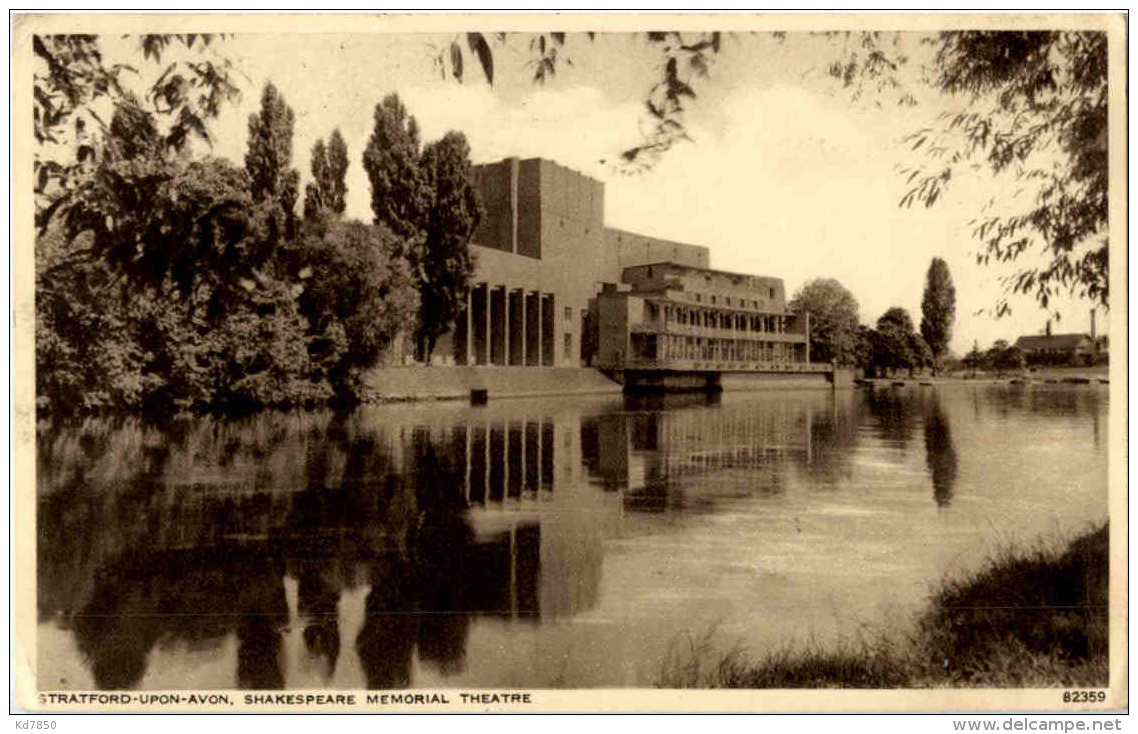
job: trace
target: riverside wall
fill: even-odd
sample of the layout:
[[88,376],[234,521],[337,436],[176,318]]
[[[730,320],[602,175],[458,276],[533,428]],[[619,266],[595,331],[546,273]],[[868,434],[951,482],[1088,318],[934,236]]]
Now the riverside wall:
[[[376,368],[364,378],[364,400],[377,402],[392,401],[470,399],[472,390],[485,390],[489,399],[570,395],[621,394],[624,389],[622,384],[596,368],[542,368],[483,366],[416,366]],[[851,386],[848,380],[839,375],[832,379],[825,373],[798,374],[752,373],[723,373],[718,384],[724,392],[799,389],[838,389]]]
[[596,369],[567,367],[548,368],[481,366],[410,366],[373,369],[364,379],[364,401],[385,401],[469,399],[473,390],[485,390],[489,399],[567,395],[618,394],[622,393],[623,386]]

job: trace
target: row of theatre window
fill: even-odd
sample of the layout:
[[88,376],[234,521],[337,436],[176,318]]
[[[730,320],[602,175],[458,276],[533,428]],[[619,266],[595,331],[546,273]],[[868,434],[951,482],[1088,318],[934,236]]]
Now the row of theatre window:
[[[758,300],[752,300],[740,298],[722,297],[723,301],[726,306],[736,306],[742,308],[746,308],[759,309],[763,307],[762,303]],[[697,293],[687,293],[689,299],[699,303],[703,302],[705,294]],[[719,298],[715,295],[708,295],[709,302],[713,305],[717,305]],[[770,299],[775,299],[776,294],[774,288],[769,288],[769,295]]]
[[[757,333],[794,333],[796,317],[776,315],[735,313],[730,312],[666,305],[663,309],[665,323],[725,330],[745,331]],[[648,302],[648,321],[659,322],[660,305]]]
[[721,362],[779,362],[802,361],[803,345],[778,342],[769,342],[745,340],[708,338],[673,335],[661,335],[657,344],[657,359],[674,359],[699,360]]

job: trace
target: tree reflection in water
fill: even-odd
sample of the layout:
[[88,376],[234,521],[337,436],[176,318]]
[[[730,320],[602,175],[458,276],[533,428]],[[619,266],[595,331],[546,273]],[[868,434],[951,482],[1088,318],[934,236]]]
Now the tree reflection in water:
[[[98,688],[127,689],[141,684],[153,648],[178,641],[195,647],[229,637],[237,643],[233,684],[248,689],[284,689],[288,676],[281,643],[294,611],[311,668],[330,683],[346,644],[354,645],[369,688],[409,687],[414,656],[448,676],[463,670],[470,619],[480,614],[524,621],[539,618],[540,529],[532,523],[476,535],[466,515],[467,434],[464,425],[439,430],[414,429],[402,450],[335,417],[310,432],[246,426],[243,444],[218,429],[178,446],[160,432],[137,426],[45,442],[54,448],[52,475],[69,478],[39,497],[39,615],[70,629]],[[235,478],[204,485],[169,482],[169,473],[188,452],[200,452],[193,460]],[[361,582],[368,586],[359,635],[341,640],[343,593]],[[263,466],[304,456],[304,468],[270,484]],[[129,465],[121,462],[124,446],[162,445],[162,455],[147,451],[148,460]],[[259,459],[249,480],[233,477],[250,453]],[[284,579],[295,580],[296,608],[290,612]],[[306,486],[287,492],[287,477],[300,474]],[[113,462],[110,483],[99,462]]]
[[958,470],[958,458],[949,419],[942,407],[938,395],[934,391],[924,397],[922,404],[924,421],[924,433],[926,452],[926,462],[934,488],[934,500],[938,507],[948,507],[952,502]]
[[866,406],[876,421],[882,438],[897,445],[905,453],[916,428],[918,411],[917,398],[912,389],[891,387],[881,388],[871,387],[865,391]]
[[337,613],[340,591],[319,564],[310,562],[300,563],[297,571],[299,615],[305,619],[303,636],[306,649],[312,658],[323,661],[323,677],[325,681],[331,678],[337,663],[341,641]]

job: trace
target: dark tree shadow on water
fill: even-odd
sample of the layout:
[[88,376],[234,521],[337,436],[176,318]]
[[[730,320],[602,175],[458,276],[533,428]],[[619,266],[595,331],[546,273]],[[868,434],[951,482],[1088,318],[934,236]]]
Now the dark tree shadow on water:
[[923,403],[924,413],[924,433],[926,452],[926,462],[934,488],[934,500],[938,507],[946,508],[950,506],[954,495],[958,469],[958,457],[953,438],[949,419],[940,404],[938,396],[934,394],[927,397]]
[[[149,652],[162,632],[156,616],[157,611],[145,575],[137,569],[126,567],[104,570],[91,598],[81,611],[72,618],[71,623],[80,650],[86,658],[96,686],[101,689],[125,690],[134,687],[142,678],[146,670]],[[123,610],[129,610],[130,620],[123,624]]]
[[251,564],[252,577],[233,579],[242,586],[237,596],[239,619],[236,632],[238,642],[237,659],[237,681],[240,688],[278,690],[284,687],[284,676],[281,657],[281,631],[288,623],[288,609],[283,584],[283,566],[278,563],[263,562]]
[[[370,688],[401,688],[413,684],[413,659],[449,677],[464,670],[470,625],[475,617],[489,616],[522,624],[541,618],[541,531],[533,521],[473,531],[464,490],[468,458],[466,426],[413,428],[402,454],[376,435],[334,416],[328,425],[301,426],[285,443],[295,476],[277,477],[268,469],[279,455],[261,452],[261,433],[237,432],[257,456],[221,470],[233,432],[200,430],[192,447],[167,445],[156,436],[129,429],[120,434],[91,432],[54,441],[56,463],[49,487],[38,500],[39,619],[71,631],[83,663],[101,690],[143,687],[153,650],[183,645],[228,654],[222,639],[236,639],[236,661],[212,686],[281,690],[291,676],[284,635],[292,611],[302,629],[306,665],[329,681],[344,662],[341,646],[353,645]],[[355,640],[342,639],[340,608],[344,592],[368,584],[362,626]],[[93,455],[124,454],[124,447],[138,446],[143,462],[115,461],[100,474],[86,468]],[[550,452],[540,467],[552,475],[552,422],[532,425]],[[216,473],[169,479],[190,464]],[[285,589],[289,578],[296,581],[296,609],[290,611]],[[538,463],[526,461],[525,476],[536,488]]]
[[896,443],[903,451],[907,448],[915,430],[917,413],[916,398],[909,390],[889,387],[872,389],[866,392],[866,404],[878,425],[881,437],[888,441]]
[[397,689],[410,687],[412,656],[416,641],[418,621],[409,587],[409,580],[404,577],[401,561],[391,564],[382,562],[373,568],[370,590],[365,600],[365,621],[355,642],[356,648],[364,670],[368,689]]
[[325,564],[305,562],[300,564],[296,572],[298,589],[298,613],[305,620],[303,635],[306,649],[310,656],[323,661],[324,675],[326,680],[330,678],[335,669],[339,653],[340,637],[337,614],[340,590],[329,578],[329,570],[324,568]]

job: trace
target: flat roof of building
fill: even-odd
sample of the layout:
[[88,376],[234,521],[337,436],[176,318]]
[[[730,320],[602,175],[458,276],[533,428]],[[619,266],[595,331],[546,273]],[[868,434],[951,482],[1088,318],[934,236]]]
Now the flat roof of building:
[[560,163],[553,159],[539,156],[533,157],[507,156],[500,159],[492,161],[487,161],[471,165],[475,168],[489,166],[494,166],[511,161],[516,161],[523,163],[545,162],[558,167],[578,174],[584,177],[599,183],[603,183],[588,174],[570,166]]
[[776,276],[771,276],[727,271],[703,267],[686,265],[669,261],[659,261],[657,262],[626,266],[625,270],[638,268],[655,267],[665,266],[674,269],[703,273],[721,275],[734,278],[758,278],[781,281],[782,279]]
[[612,226],[606,224],[605,227],[606,232],[615,234],[621,236],[626,235],[633,237],[664,243],[680,245],[704,249],[709,249],[704,245],[699,245],[666,238],[654,235],[646,234],[618,227]]
[[1076,348],[1085,341],[1094,342],[1088,334],[1073,333],[1073,334],[1036,335],[1020,336],[1015,343],[1017,347],[1032,349],[1053,349]]

